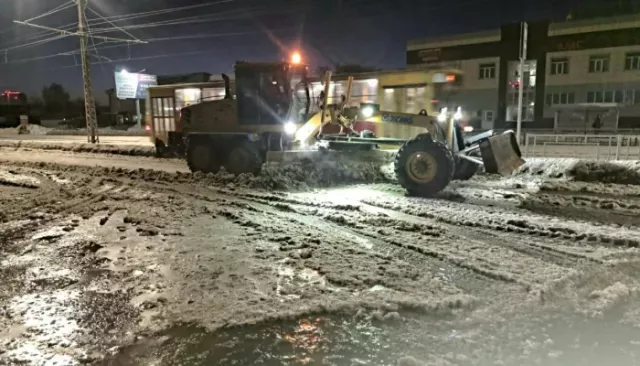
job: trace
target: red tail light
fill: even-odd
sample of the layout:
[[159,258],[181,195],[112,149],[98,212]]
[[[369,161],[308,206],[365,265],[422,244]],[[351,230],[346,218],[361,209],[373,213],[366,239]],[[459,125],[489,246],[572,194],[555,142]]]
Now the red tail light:
[[151,126],[149,125],[145,125],[145,131],[150,132],[151,130]]

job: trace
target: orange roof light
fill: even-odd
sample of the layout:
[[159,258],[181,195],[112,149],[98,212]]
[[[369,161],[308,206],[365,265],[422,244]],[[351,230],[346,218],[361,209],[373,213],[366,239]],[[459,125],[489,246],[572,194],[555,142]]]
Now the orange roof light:
[[297,51],[293,53],[291,57],[291,60],[293,64],[300,64],[302,60],[301,61],[301,56],[299,52],[297,52]]

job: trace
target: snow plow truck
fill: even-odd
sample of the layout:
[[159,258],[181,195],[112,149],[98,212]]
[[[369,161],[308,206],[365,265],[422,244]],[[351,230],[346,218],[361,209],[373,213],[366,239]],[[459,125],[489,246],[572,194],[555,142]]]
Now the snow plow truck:
[[348,78],[346,92],[337,103],[328,104],[329,87],[332,75],[328,70],[324,78],[323,89],[316,97],[308,81],[308,66],[283,62],[271,63],[236,62],[235,67],[235,96],[231,93],[230,78],[223,74],[225,96],[219,100],[203,100],[180,109],[180,117],[175,129],[166,135],[166,141],[155,140],[159,153],[183,156],[192,172],[216,173],[221,167],[232,174],[259,173],[263,164],[273,162],[288,164],[304,159],[309,162],[354,159],[364,163],[393,164],[393,170],[398,182],[412,195],[430,196],[442,190],[454,179],[470,179],[482,165],[487,173],[510,174],[524,163],[513,131],[499,134],[489,131],[470,136],[464,134],[459,122],[460,110],[443,108],[436,117],[423,110],[416,114],[381,111],[379,103],[363,103],[354,107],[350,101],[352,77]]

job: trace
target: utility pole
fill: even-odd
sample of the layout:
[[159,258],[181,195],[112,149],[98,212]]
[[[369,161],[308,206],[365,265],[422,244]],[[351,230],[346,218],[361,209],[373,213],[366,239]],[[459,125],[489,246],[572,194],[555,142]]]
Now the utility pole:
[[524,65],[526,61],[527,53],[528,25],[525,21],[521,23],[520,42],[520,47],[519,54],[520,58],[519,69],[518,107],[517,116],[516,137],[519,144],[521,143],[521,133],[522,117],[523,100],[524,78]]
[[88,35],[86,31],[87,25],[85,11],[88,0],[76,0],[78,13],[78,33],[80,37],[80,48],[82,67],[84,92],[85,110],[85,115],[87,128],[88,140],[89,143],[99,143],[96,112],[92,86],[90,63],[88,52]]
[[[124,42],[128,44],[143,44],[148,42],[138,39],[122,28],[117,26],[107,19],[101,16],[91,9],[90,10],[108,23],[114,26],[114,29],[122,31],[134,39],[127,39],[103,36],[92,34],[87,23],[85,11],[87,8],[89,0],[72,0],[77,4],[78,20],[78,30],[75,32],[41,25],[30,22],[43,16],[41,16],[22,21],[14,20],[14,23],[35,28],[57,33],[64,37],[69,36],[79,36],[80,40],[80,50],[82,65],[86,123],[88,135],[88,142],[93,143],[99,143],[96,113],[95,106],[95,100],[93,95],[90,66],[90,60],[88,50],[89,37],[109,42]],[[63,8],[58,7],[48,14],[57,11],[72,7],[71,5]],[[70,52],[59,55],[73,55],[77,52]]]

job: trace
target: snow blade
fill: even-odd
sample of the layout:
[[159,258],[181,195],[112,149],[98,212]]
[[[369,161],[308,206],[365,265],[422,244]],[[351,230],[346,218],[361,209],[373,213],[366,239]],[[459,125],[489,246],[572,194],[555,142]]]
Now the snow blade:
[[496,173],[505,176],[512,174],[516,170],[525,163],[522,156],[516,137],[511,130],[502,134],[493,136],[488,139],[481,142],[480,149],[486,173]]

